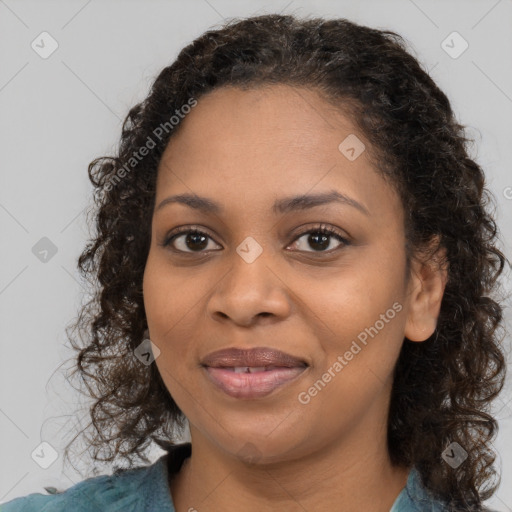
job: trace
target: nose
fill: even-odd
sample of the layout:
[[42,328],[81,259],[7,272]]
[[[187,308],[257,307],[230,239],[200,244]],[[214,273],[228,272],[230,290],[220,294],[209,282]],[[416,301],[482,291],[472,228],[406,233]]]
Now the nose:
[[208,314],[216,321],[224,322],[230,321],[240,326],[248,327],[258,322],[272,322],[284,319],[290,314],[291,308],[290,294],[284,279],[271,267],[275,267],[262,255],[250,264],[234,252],[231,268],[220,281],[216,287],[208,302],[207,309]]

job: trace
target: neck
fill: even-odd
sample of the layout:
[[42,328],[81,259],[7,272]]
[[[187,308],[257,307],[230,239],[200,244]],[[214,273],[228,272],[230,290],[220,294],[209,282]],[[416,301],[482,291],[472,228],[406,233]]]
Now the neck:
[[204,509],[213,512],[243,510],[249,512],[316,510],[334,510],[342,512],[358,512],[362,510],[374,512],[388,512],[406,483],[409,472],[408,468],[392,466],[386,451],[378,447],[386,447],[386,429],[381,429],[381,435],[377,441],[374,431],[359,440],[345,438],[343,442],[331,443],[308,455],[275,463],[247,465],[211,443],[192,427],[192,456],[186,459],[177,475],[171,475],[170,489],[177,512],[187,512]]

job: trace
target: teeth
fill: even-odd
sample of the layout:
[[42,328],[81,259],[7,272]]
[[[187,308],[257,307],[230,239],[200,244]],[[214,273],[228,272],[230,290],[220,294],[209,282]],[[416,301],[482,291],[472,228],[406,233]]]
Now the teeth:
[[267,371],[272,368],[270,367],[234,367],[233,369],[235,373],[253,373],[258,372]]
[[250,373],[266,371],[269,369],[265,367],[250,367],[248,369]]

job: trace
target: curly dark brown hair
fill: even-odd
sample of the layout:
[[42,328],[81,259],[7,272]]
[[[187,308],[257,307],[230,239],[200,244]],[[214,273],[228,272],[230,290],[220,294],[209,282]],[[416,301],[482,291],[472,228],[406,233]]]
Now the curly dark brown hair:
[[[194,100],[223,85],[244,88],[281,84],[312,89],[353,120],[370,142],[369,154],[376,169],[395,186],[404,205],[408,263],[435,238],[446,251],[448,278],[435,334],[422,344],[405,340],[395,368],[388,427],[388,448],[393,464],[418,468],[425,486],[456,510],[481,510],[482,502],[495,492],[499,479],[494,464],[496,456],[490,445],[499,425],[490,413],[490,403],[503,387],[506,367],[500,333],[503,327],[498,278],[508,261],[497,247],[497,227],[487,207],[493,198],[485,187],[483,170],[469,155],[465,127],[457,122],[447,97],[407,49],[405,40],[394,32],[369,28],[343,19],[302,18],[288,15],[267,15],[229,21],[219,28],[207,31],[183,49],[174,62],[160,72],[146,98],[130,110],[124,122],[117,155],[98,158],[89,164],[89,176],[95,188],[93,211],[96,232],[78,259],[78,269],[93,286],[93,297],[83,307],[68,336],[78,353],[76,369],[93,402],[90,409],[91,423],[77,435],[84,434],[94,461],[139,458],[148,463],[145,453],[153,441],[165,448],[176,442],[176,430],[184,429],[185,417],[171,397],[155,365],[144,365],[133,355],[147,328],[142,289],[143,275],[150,245],[157,170],[164,148],[181,125],[168,122]],[[451,442],[457,442],[469,453],[465,462],[453,470],[440,456]],[[143,158],[133,156],[151,141],[151,148]]]

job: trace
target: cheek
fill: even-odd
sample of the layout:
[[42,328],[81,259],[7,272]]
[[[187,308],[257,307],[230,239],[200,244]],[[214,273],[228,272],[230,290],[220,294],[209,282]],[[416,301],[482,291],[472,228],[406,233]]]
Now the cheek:
[[[204,293],[200,287],[193,285],[188,272],[180,272],[180,269],[171,269],[169,264],[164,257],[150,255],[145,268],[143,284],[144,305],[151,335],[165,343],[168,337],[172,336],[173,330],[187,317],[197,315],[198,302]],[[193,282],[197,284],[197,278]]]
[[[402,346],[405,322],[405,308],[403,302],[403,274],[399,254],[395,260],[375,257],[374,251],[371,258],[363,255],[336,274],[335,278],[321,282],[312,281],[307,285],[308,295],[304,295],[305,309],[311,310],[310,319],[315,325],[312,331],[316,335],[322,350],[321,364],[315,370],[313,378],[333,383],[325,386],[330,388],[329,393],[325,393],[321,401],[326,400],[331,392],[334,400],[344,399],[365,403],[388,382]],[[330,370],[331,374],[325,375]]]
[[374,287],[371,294],[346,281],[344,287],[335,287],[322,293],[323,301],[310,306],[316,307],[317,327],[312,330],[317,334],[321,352],[317,352],[317,364],[302,391],[300,402],[310,416],[322,416],[325,429],[334,431],[347,428],[361,418],[379,401],[381,410],[385,410],[386,397],[391,388],[393,371],[403,342],[404,310],[399,300],[395,300],[397,295],[385,287],[378,290]]
[[[403,298],[401,292],[403,284],[397,264],[386,267],[382,265],[370,265],[363,257],[358,262],[342,269],[327,280],[318,281],[312,280],[303,287],[308,293],[303,295],[303,300],[307,305],[325,325],[327,332],[331,331],[335,338],[342,339],[355,336],[366,328],[371,326],[397,302]],[[395,316],[393,310],[390,315]]]
[[192,279],[190,272],[170,267],[164,256],[150,254],[145,268],[143,285],[144,303],[151,339],[160,350],[160,354],[156,361],[157,366],[171,394],[179,396],[180,392],[179,383],[187,380],[193,371],[197,371],[197,349],[199,340],[204,340],[202,321],[206,297],[212,281],[201,275],[199,268]]

